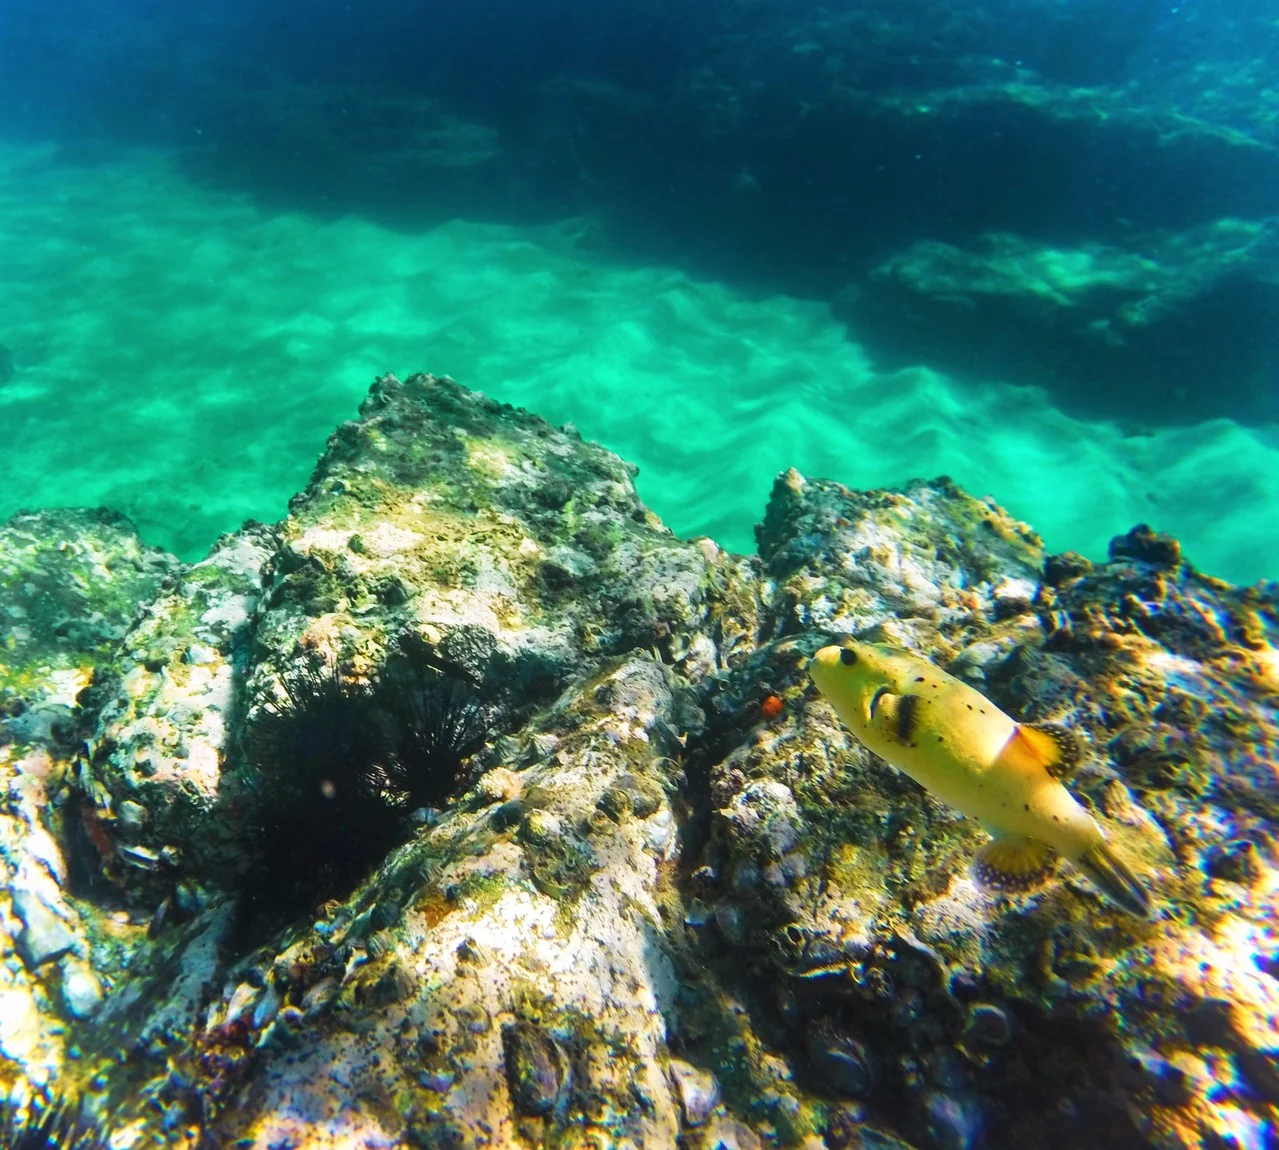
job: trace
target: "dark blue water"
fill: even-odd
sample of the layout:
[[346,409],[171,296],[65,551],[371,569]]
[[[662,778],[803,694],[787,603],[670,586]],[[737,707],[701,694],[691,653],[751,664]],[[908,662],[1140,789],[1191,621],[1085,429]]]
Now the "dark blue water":
[[[1156,424],[1218,417],[1268,421],[1276,416],[1278,307],[1272,226],[1279,207],[1279,98],[1270,82],[1279,64],[1274,5],[1237,2],[804,3],[711,1],[610,4],[581,0],[445,3],[6,3],[0,11],[0,122],[5,130],[73,142],[142,141],[178,147],[197,177],[275,205],[363,215],[410,229],[449,216],[520,222],[602,207],[611,215],[606,241],[645,260],[674,260],[698,272],[765,290],[832,301],[836,311],[884,361],[927,361],[947,370],[1043,385],[1066,410]],[[1106,245],[1162,264],[1155,297],[1141,277],[1091,284],[1062,307],[1042,307],[1030,290],[986,294],[968,311],[945,304],[934,266],[908,278],[882,274],[886,263],[923,240],[970,251],[1001,232],[1029,247]],[[413,104],[426,99],[498,131],[502,152],[490,163],[414,184]],[[1259,231],[1245,250],[1202,234],[1224,219],[1250,221]]]

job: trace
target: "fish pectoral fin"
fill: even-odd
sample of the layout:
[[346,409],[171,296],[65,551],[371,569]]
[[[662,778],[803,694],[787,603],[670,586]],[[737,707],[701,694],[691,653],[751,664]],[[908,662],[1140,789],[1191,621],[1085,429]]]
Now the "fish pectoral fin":
[[1046,843],[1035,839],[1019,837],[1002,837],[993,839],[979,850],[973,861],[973,872],[978,884],[989,890],[1004,893],[1016,893],[1032,890],[1046,882],[1055,873],[1058,857],[1056,851]]
[[1001,758],[1014,760],[1023,768],[1028,770],[1038,766],[1058,780],[1068,778],[1082,763],[1084,755],[1083,744],[1077,735],[1069,729],[1055,724],[1046,723],[1024,724],[1019,725],[1001,753]]
[[878,723],[881,728],[905,745],[910,743],[918,724],[920,700],[918,696],[907,694],[896,694],[881,688],[871,700],[870,719]]

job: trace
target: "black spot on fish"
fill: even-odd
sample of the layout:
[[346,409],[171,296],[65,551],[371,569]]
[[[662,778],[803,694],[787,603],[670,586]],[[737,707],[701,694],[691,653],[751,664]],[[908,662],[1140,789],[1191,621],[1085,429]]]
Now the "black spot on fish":
[[944,740],[943,736],[939,735],[937,737],[937,742],[943,744]]
[[971,704],[967,704],[967,709],[972,710],[973,708]]
[[903,742],[909,741],[914,734],[918,721],[919,697],[912,695],[903,695],[899,702],[897,712],[897,736]]
[[852,647],[842,647],[840,653],[840,660],[843,665],[850,666],[857,664],[857,653]]
[[922,683],[926,681],[924,677],[920,676],[922,677],[918,677],[914,680],[918,683]]
[[1027,813],[1028,812],[1030,811],[1030,807],[1028,803],[1024,805],[1024,809]]

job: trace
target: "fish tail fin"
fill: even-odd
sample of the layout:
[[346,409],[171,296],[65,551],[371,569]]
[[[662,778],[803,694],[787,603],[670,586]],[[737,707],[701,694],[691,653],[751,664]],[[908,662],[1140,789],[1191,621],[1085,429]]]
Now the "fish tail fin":
[[1140,881],[1105,842],[1101,842],[1073,861],[1074,865],[1083,872],[1096,887],[1118,906],[1135,916],[1149,918],[1151,911],[1149,896]]

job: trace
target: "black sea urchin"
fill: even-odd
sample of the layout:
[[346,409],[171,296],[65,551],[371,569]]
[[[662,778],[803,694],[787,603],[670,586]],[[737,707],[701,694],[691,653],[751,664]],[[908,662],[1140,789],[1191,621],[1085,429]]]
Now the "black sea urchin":
[[260,771],[264,789],[271,794],[305,802],[307,794],[321,795],[326,801],[348,801],[367,788],[364,777],[366,767],[385,753],[370,687],[359,681],[345,679],[336,665],[313,657],[281,679],[282,697],[265,703],[249,731],[249,760]]
[[82,1117],[78,1108],[62,1102],[45,1105],[16,1106],[4,1099],[0,1099],[0,1150],[103,1150],[107,1144],[101,1132],[90,1126]]
[[327,898],[343,896],[399,838],[401,817],[369,782],[385,755],[384,738],[370,689],[365,684],[345,679],[335,665],[313,659],[282,679],[283,697],[266,704],[249,726],[246,749],[249,762],[256,769],[259,783],[246,851],[253,860],[242,882],[241,925],[251,932]]
[[375,701],[383,709],[387,750],[379,782],[388,793],[410,810],[441,805],[460,789],[463,762],[483,746],[494,718],[471,677],[458,666],[419,655],[404,655],[389,662],[378,684]]
[[492,719],[473,682],[453,667],[406,654],[393,658],[373,685],[345,678],[336,666],[320,660],[309,661],[282,681],[283,697],[264,706],[248,728],[247,755],[260,780],[250,853],[255,858],[243,886],[247,923],[265,923],[332,897],[342,897],[409,832],[407,811],[445,802],[459,786],[463,761],[483,744]]

